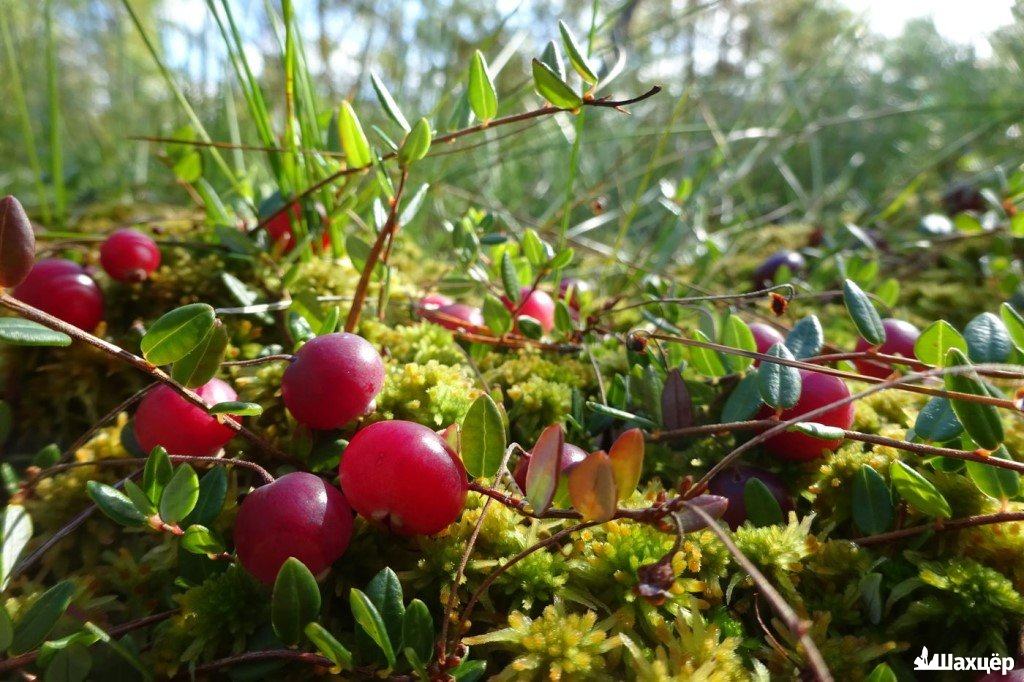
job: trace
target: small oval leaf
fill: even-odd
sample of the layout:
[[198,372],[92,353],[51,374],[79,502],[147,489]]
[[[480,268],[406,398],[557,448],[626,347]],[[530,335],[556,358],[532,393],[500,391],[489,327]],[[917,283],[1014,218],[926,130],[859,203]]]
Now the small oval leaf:
[[820,352],[824,344],[824,334],[822,326],[817,316],[810,315],[799,320],[785,338],[785,344],[796,359],[803,359],[815,356]]
[[468,473],[475,478],[483,477],[488,478],[497,474],[507,443],[502,415],[494,400],[486,393],[479,396],[471,405],[462,421],[461,436],[461,456]]
[[408,133],[398,152],[398,160],[401,165],[406,166],[425,157],[429,151],[432,139],[432,134],[430,125],[426,118],[421,118]]
[[949,518],[951,514],[950,505],[934,485],[915,470],[900,461],[894,461],[890,466],[890,478],[899,495],[917,510],[927,515],[942,518]]
[[186,356],[204,340],[214,326],[215,312],[211,306],[201,303],[196,303],[180,307],[165,314],[153,323],[141,340],[141,349],[144,357],[150,362],[156,365],[163,365],[175,362]]
[[136,507],[127,496],[110,486],[96,481],[88,481],[87,486],[87,494],[104,514],[119,524],[131,527],[140,526],[146,524],[146,518]]
[[749,479],[744,487],[744,502],[747,518],[755,527],[761,527],[780,524],[784,523],[784,514],[778,501],[762,480],[755,477]]
[[537,513],[542,513],[549,508],[556,492],[560,467],[561,453],[564,443],[564,434],[561,426],[557,424],[546,427],[538,438],[532,452],[526,475],[526,498]]
[[595,85],[598,81],[598,77],[588,63],[574,36],[563,21],[559,21],[559,28],[568,59],[574,70],[579,74],[583,81],[591,85]]
[[367,595],[356,588],[352,588],[350,592],[350,606],[355,620],[378,646],[386,658],[389,667],[394,667],[396,662],[394,648],[389,638],[383,621],[379,612]]
[[547,65],[533,58],[532,67],[534,86],[538,94],[555,107],[572,110],[582,106],[582,98]]
[[861,532],[868,535],[881,533],[889,529],[894,517],[893,501],[891,493],[882,476],[871,467],[863,465],[854,476],[852,494],[852,515],[854,522]]
[[469,71],[468,96],[471,109],[480,121],[485,123],[496,117],[498,104],[494,85],[488,70],[487,63],[482,53],[477,49],[472,57]]
[[642,472],[644,457],[644,435],[640,429],[634,428],[622,433],[613,444],[608,454],[611,463],[618,500],[622,501],[630,497],[638,485]]
[[271,605],[271,624],[276,635],[287,645],[295,645],[300,642],[307,624],[315,620],[319,614],[321,605],[321,597],[319,587],[314,576],[302,562],[290,556],[284,563],[279,571],[274,584]]
[[964,328],[963,336],[968,346],[968,356],[973,363],[1001,363],[1007,359],[1013,347],[1010,335],[1006,326],[999,317],[989,312],[983,312],[972,319]]
[[[794,367],[773,362],[766,359],[761,362],[757,372],[760,396],[766,404],[777,409],[787,409],[793,407],[799,399],[801,390],[801,377],[798,370]],[[767,351],[766,355],[788,360],[794,360],[792,353],[782,343],[776,343]]]
[[[958,419],[972,439],[981,447],[990,451],[996,449],[1004,439],[1004,432],[997,408],[993,405],[958,399],[950,399],[951,406]],[[975,371],[972,369],[965,373],[945,374],[945,385],[948,390],[980,396],[990,395]],[[969,366],[970,362],[958,348],[951,348],[947,354],[946,367]]]
[[0,200],[0,287],[13,288],[22,282],[30,272],[35,262],[35,239],[33,230],[27,214],[18,199],[10,194]]
[[198,501],[199,493],[199,483],[197,474],[191,466],[186,464],[179,466],[164,489],[160,499],[158,507],[160,516],[165,523],[174,524],[186,517],[195,507]]
[[349,168],[361,168],[371,166],[373,159],[369,143],[357,116],[349,101],[345,100],[341,104],[338,114],[338,123],[339,135],[346,162]]
[[17,621],[12,643],[9,650],[11,654],[18,655],[36,648],[41,644],[70,604],[75,591],[74,583],[64,580],[50,588],[39,597],[28,610]]
[[886,336],[885,330],[880,317],[874,305],[866,293],[852,280],[846,279],[843,288],[844,301],[848,311],[862,337],[874,346],[884,343]]
[[573,506],[582,516],[584,520],[603,522],[611,519],[615,515],[617,496],[614,470],[610,459],[604,451],[598,451],[591,454],[584,460],[574,465],[568,472],[568,491]]
[[197,388],[209,382],[217,372],[222,361],[229,342],[228,334],[224,325],[220,320],[215,320],[214,325],[202,342],[186,355],[174,363],[171,370],[171,377],[183,385],[190,388]]
[[968,352],[967,344],[961,334],[949,323],[944,320],[937,320],[924,329],[914,345],[914,352],[917,359],[926,364],[941,366],[945,360],[949,348],[956,348],[964,353]]
[[70,345],[72,341],[71,337],[61,332],[50,329],[36,322],[15,317],[0,318],[0,342],[17,346],[54,347],[65,347]]

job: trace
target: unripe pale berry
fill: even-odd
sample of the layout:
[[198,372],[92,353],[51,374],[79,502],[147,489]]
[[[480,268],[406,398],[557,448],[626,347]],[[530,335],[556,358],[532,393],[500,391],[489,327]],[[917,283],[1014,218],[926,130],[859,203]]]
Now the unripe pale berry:
[[784,481],[774,473],[760,468],[744,465],[736,465],[717,474],[708,484],[708,491],[712,494],[727,498],[729,503],[722,519],[735,531],[747,518],[745,499],[745,491],[748,481],[755,478],[761,481],[776,500],[784,513],[793,509],[793,502],[786,489]]
[[[892,318],[887,318],[882,321],[885,332],[885,341],[876,349],[878,353],[889,355],[898,355],[911,359],[915,358],[914,346],[920,334],[920,329],[908,322]],[[884,379],[892,374],[892,367],[887,363],[865,359],[857,359],[853,361],[860,374]],[[871,348],[871,344],[863,338],[858,338],[855,348],[858,352],[866,351]]]
[[539,289],[532,290],[528,287],[523,287],[520,292],[520,301],[516,303],[507,298],[502,299],[507,308],[518,316],[528,316],[536,319],[545,332],[551,331],[554,326],[554,318],[555,304],[550,295]]
[[425,295],[419,302],[419,306],[420,310],[434,310],[443,306],[447,306],[453,304],[453,300],[447,296],[436,293]]
[[435,311],[440,314],[435,318],[431,318],[434,322],[447,329],[454,330],[464,329],[467,325],[471,327],[484,327],[485,323],[480,309],[466,304],[457,303],[438,306]]
[[404,535],[429,535],[441,531],[457,519],[465,504],[468,486],[467,475],[463,464],[442,438],[429,428],[412,422],[395,420],[374,423],[357,432],[344,451],[339,468],[340,483],[345,496],[355,511],[364,517],[384,524],[396,533]]
[[[280,249],[282,253],[289,253],[294,249],[297,243],[292,226],[292,220],[299,221],[303,220],[303,213],[298,203],[293,203],[289,211],[283,211],[270,220],[264,227],[274,248]],[[330,244],[330,236],[327,227],[328,219],[318,207],[317,213],[321,216],[323,232],[320,242],[322,247],[326,249]]]
[[282,392],[285,405],[298,422],[312,429],[337,429],[369,411],[384,382],[385,372],[381,356],[371,344],[358,335],[347,333],[332,333],[312,339],[296,352],[294,360],[285,371],[282,380]]
[[236,552],[241,563],[248,572],[266,584],[273,584],[281,567],[290,556],[298,559],[315,575],[326,569],[345,552],[351,539],[353,524],[352,511],[344,496],[339,490],[316,475],[300,471],[287,474],[249,493],[240,505],[233,531]]
[[[781,419],[786,421],[841,399],[848,398],[851,394],[845,383],[837,377],[801,369],[801,392],[797,405],[782,412]],[[839,446],[840,440],[824,440],[800,433],[787,431],[770,438],[765,442],[765,449],[781,459],[805,461],[817,458]],[[822,415],[809,418],[808,421],[849,430],[853,422],[855,411],[853,402],[833,408]],[[768,418],[774,411],[766,406],[761,410],[760,418]]]
[[44,259],[36,263],[26,278],[11,292],[14,297],[85,331],[92,331],[103,318],[104,300],[102,292],[95,282],[79,264],[64,259]]
[[161,261],[161,254],[155,241],[145,234],[131,229],[120,229],[111,234],[102,244],[100,250],[101,265],[110,277],[118,281],[127,282],[137,282],[145,280],[156,270]]
[[774,284],[776,274],[782,266],[786,266],[792,274],[797,275],[803,272],[806,267],[806,262],[803,256],[794,250],[781,250],[772,254],[756,268],[753,274],[754,284],[757,289],[767,288]]
[[[578,446],[568,443],[564,443],[560,454],[559,471],[559,479],[565,478],[567,470],[574,465],[587,458],[588,453]],[[525,493],[526,487],[526,478],[528,469],[532,454],[528,454],[519,459],[513,473],[513,477],[520,490]]]
[[[201,408],[188,401],[168,386],[162,384],[147,393],[139,405],[135,415],[133,427],[136,439],[143,451],[148,452],[156,446],[163,446],[171,455],[206,456],[215,454],[233,437],[234,431]],[[209,405],[237,400],[237,394],[225,381],[214,378],[202,386],[193,390]]]
[[[767,324],[755,322],[748,325],[754,337],[757,352],[764,354],[774,345],[778,343],[784,344],[785,340],[781,333],[773,327]],[[758,366],[761,362],[756,359],[753,365]]]

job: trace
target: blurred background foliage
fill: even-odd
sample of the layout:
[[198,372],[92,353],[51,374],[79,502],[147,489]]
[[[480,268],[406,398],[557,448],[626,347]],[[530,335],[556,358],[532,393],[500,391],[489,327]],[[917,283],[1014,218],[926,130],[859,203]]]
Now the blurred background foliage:
[[[422,172],[432,189],[421,223],[461,213],[471,204],[489,210],[514,229],[530,226],[552,232],[567,218],[571,238],[600,251],[628,242],[670,246],[652,251],[672,253],[715,229],[739,230],[774,221],[868,221],[899,217],[892,201],[936,201],[943,185],[957,178],[993,182],[1020,163],[1020,72],[1024,43],[1021,18],[990,36],[991,54],[946,40],[928,20],[912,21],[896,39],[875,35],[860,17],[831,0],[567,0],[563,2],[447,0],[300,0],[294,5],[308,69],[326,111],[350,98],[367,128],[384,121],[368,76],[376,72],[408,114],[428,115],[439,130],[451,130],[472,50],[479,48],[489,59],[500,97],[499,116],[540,105],[529,78],[529,60],[557,35],[557,19],[565,19],[606,70],[625,54],[625,70],[606,94],[629,97],[659,83],[664,92],[624,115],[609,111],[535,120],[517,131],[509,126],[464,142],[470,153],[438,155]],[[87,207],[132,202],[188,202],[188,196],[159,157],[166,147],[134,137],[175,135],[188,120],[125,9],[128,3],[213,140],[260,144],[205,0],[1,0],[3,54],[0,83],[0,191],[19,195],[32,213],[56,226]],[[234,0],[232,7],[280,136],[285,109],[279,2]],[[252,152],[226,151],[230,166],[257,189],[272,182],[267,170],[251,163]],[[220,192],[231,191],[228,181],[207,173]],[[579,134],[578,169],[569,153]]]

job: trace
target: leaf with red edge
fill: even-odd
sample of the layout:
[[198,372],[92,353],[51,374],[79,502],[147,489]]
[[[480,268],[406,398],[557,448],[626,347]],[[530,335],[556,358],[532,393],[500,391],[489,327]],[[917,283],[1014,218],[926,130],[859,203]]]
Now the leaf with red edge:
[[640,429],[634,428],[623,432],[613,444],[608,454],[611,463],[617,494],[617,499],[621,501],[631,496],[639,482],[642,470],[644,457],[644,437]]
[[556,424],[548,427],[541,433],[532,451],[526,477],[526,498],[536,512],[543,513],[550,507],[557,487],[561,455],[564,442],[564,434],[561,426]]
[[573,507],[582,515],[584,520],[604,522],[613,518],[616,508],[616,490],[615,475],[611,459],[603,450],[592,453],[584,460],[573,466],[568,473],[568,488]]
[[0,286],[12,288],[18,285],[27,277],[35,262],[35,237],[30,221],[23,207],[15,197],[9,195],[0,199]]

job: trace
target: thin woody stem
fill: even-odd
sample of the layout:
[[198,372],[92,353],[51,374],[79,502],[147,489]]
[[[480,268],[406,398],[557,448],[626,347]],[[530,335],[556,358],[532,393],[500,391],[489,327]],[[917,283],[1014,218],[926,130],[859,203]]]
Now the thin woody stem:
[[989,514],[972,516],[951,520],[938,520],[934,522],[855,539],[851,540],[861,546],[871,546],[883,544],[934,531],[935,532],[954,530],[978,526],[1011,522],[1024,521],[1024,511],[1008,511]]
[[76,452],[88,443],[97,431],[120,414],[128,410],[159,383],[155,382],[142,388],[104,415],[77,439],[63,452],[59,461],[67,461]]

